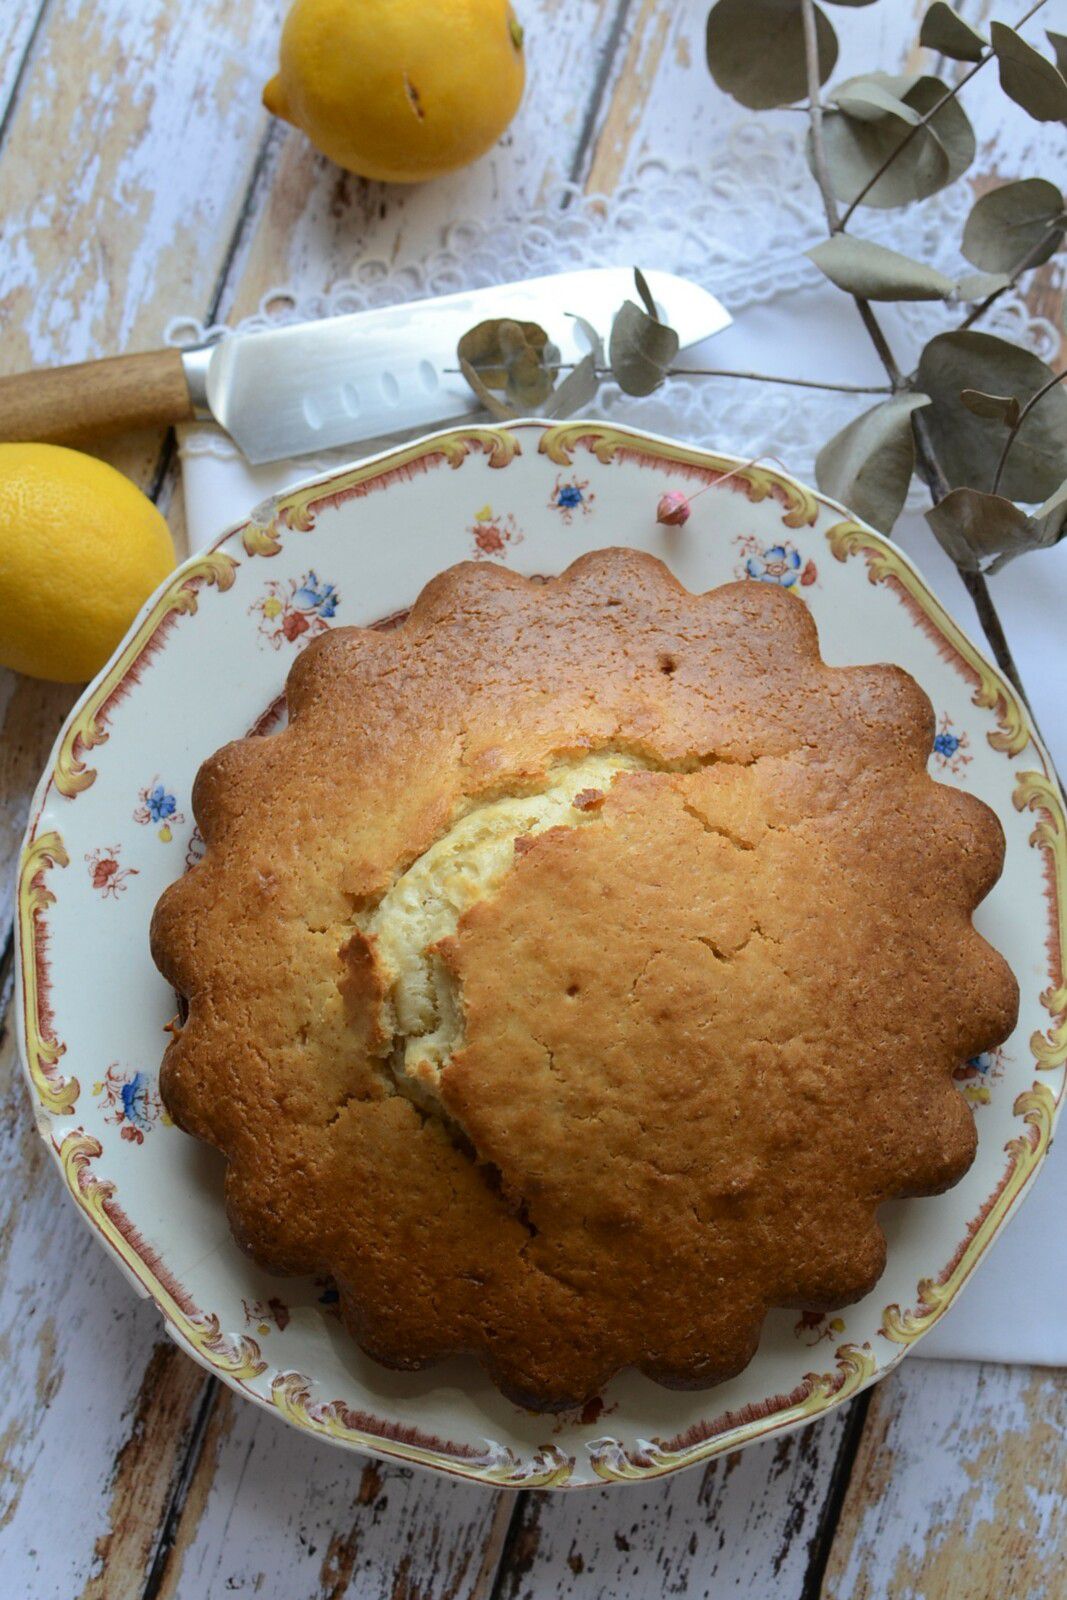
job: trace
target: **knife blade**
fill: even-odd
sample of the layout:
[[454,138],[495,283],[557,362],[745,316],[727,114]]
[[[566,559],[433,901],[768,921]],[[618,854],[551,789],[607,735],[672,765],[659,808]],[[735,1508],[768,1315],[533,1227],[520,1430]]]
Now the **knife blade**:
[[[253,465],[434,426],[480,414],[480,403],[459,372],[456,346],[462,334],[481,321],[504,317],[540,323],[566,363],[579,361],[590,345],[576,318],[586,319],[606,343],[615,311],[636,293],[631,269],[608,267],[572,271],[326,319],[228,335],[192,350],[144,353],[0,379],[0,438],[73,442],[139,427],[201,419],[222,425]],[[727,327],[732,319],[714,295],[674,274],[650,269],[645,275],[661,319],[676,329],[683,349]]]
[[[253,464],[373,438],[407,428],[427,428],[479,412],[479,402],[457,369],[456,347],[461,334],[479,322],[500,316],[540,323],[566,363],[580,360],[589,346],[574,317],[586,318],[606,342],[612,317],[624,300],[635,295],[630,269],[600,268],[558,274],[350,315],[225,338],[214,347],[185,356],[186,373],[198,414],[222,425]],[[726,327],[732,320],[718,301],[705,290],[667,272],[645,273],[662,320],[674,327],[684,348]]]

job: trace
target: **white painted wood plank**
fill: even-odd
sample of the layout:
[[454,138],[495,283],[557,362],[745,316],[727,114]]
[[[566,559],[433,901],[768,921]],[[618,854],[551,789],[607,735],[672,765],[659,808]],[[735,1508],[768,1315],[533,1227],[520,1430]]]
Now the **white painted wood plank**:
[[0,213],[4,218],[6,247],[0,258],[0,324],[5,370],[159,344],[166,319],[182,307],[200,308],[211,295],[268,120],[258,100],[277,37],[280,0],[236,7],[223,0],[103,0],[89,7],[78,0],[53,0],[28,67],[0,155]]
[[258,1600],[291,1600],[297,1596],[349,1596],[372,1600],[424,1595],[439,1600],[471,1600],[494,1529],[499,1542],[498,1507],[503,1500],[504,1526],[515,1497],[415,1470],[359,1458],[292,1429],[229,1393],[222,1392],[190,1491],[179,1537],[166,1566],[158,1600],[181,1600],[191,1595],[254,1594]]
[[822,1511],[847,1421],[844,1409],[797,1433],[753,1447],[700,1468],[645,1486],[625,1486],[570,1495],[530,1495],[507,1573],[498,1590],[503,1600],[534,1600],[551,1594],[562,1600],[656,1600],[667,1593],[691,1600],[774,1594],[776,1600],[791,1600],[802,1595]]
[[24,61],[47,0],[8,0],[8,4],[0,12],[0,126],[8,112],[9,100],[24,69]]
[[[0,1324],[5,1380],[0,1392],[0,1586],[5,1594],[64,1600],[81,1593],[113,1549],[115,1569],[107,1600],[138,1596],[202,1379],[182,1356],[164,1346],[156,1308],[138,1298],[96,1244],[65,1196],[34,1126],[10,1036],[0,1049],[0,1271],[3,1283]],[[54,1519],[61,1505],[61,1535]]]
[[1062,1600],[1067,1564],[1067,1372],[983,1364],[907,1361],[875,1393],[822,1588],[822,1600],[954,1600]]

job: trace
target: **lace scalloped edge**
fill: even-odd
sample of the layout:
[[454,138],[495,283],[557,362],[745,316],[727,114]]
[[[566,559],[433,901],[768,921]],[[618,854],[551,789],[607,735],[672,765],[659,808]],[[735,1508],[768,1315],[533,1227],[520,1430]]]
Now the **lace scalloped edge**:
[[[629,182],[611,196],[583,194],[574,184],[561,187],[556,207],[457,221],[444,228],[439,247],[422,257],[391,264],[382,257],[367,257],[352,276],[321,292],[281,285],[264,295],[256,312],[231,328],[185,316],[172,319],[166,330],[167,342],[180,348],[242,332],[337,315],[580,267],[640,264],[675,271],[716,293],[734,314],[818,287],[823,278],[804,252],[823,235],[814,224],[814,192],[800,142],[793,133],[752,118],[735,124],[720,140],[713,160],[702,170],[647,159]],[[820,445],[863,407],[857,398],[813,389],[798,406],[797,392],[763,384],[676,378],[651,396],[637,401],[605,385],[596,409],[615,419],[744,454],[770,453],[788,461],[799,476],[810,475]],[[952,275],[965,268],[952,242],[959,239],[973,196],[969,185],[959,182],[916,207],[865,214],[865,236],[916,255]],[[1048,358],[1058,350],[1060,333],[1047,319],[1032,314],[1017,291],[1002,296],[983,326]],[[914,352],[945,324],[941,303],[915,302],[894,309]],[[182,455],[233,458],[238,453],[227,437],[208,425],[185,429]],[[310,474],[351,455],[350,449],[300,461]],[[923,503],[915,484],[908,505]]]

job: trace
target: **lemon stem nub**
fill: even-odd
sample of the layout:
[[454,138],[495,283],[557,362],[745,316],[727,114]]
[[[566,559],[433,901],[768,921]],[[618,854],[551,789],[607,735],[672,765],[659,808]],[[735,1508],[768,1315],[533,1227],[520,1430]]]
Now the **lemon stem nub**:
[[294,125],[280,76],[276,74],[265,86],[262,95],[262,103],[271,114]]

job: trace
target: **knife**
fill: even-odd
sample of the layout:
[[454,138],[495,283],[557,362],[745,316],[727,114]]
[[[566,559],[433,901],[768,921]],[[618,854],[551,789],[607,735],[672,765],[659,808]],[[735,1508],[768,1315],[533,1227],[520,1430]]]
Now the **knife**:
[[[615,311],[636,292],[630,268],[597,268],[562,273],[379,309],[230,336],[185,351],[161,350],[0,378],[0,439],[71,443],[138,428],[198,420],[214,421],[229,433],[250,463],[257,464],[477,415],[481,406],[457,369],[456,346],[461,335],[480,321],[504,317],[540,323],[566,363],[580,361],[590,346],[575,318],[586,318],[606,343]],[[662,320],[677,330],[682,349],[726,328],[732,320],[718,300],[704,289],[670,273],[652,270],[644,273]]]

